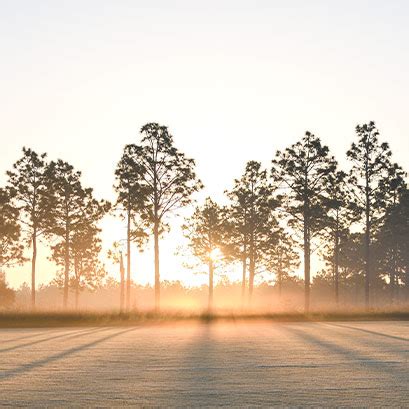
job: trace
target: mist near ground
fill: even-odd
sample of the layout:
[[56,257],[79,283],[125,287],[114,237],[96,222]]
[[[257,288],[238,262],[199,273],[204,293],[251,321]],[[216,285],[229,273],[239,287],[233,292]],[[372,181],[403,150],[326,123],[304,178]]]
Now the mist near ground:
[[[239,314],[249,312],[263,313],[304,311],[304,281],[297,278],[291,278],[282,287],[281,294],[278,286],[264,282],[256,286],[251,301],[246,292],[243,298],[241,283],[237,282],[222,282],[217,284],[214,289],[213,312],[234,312]],[[199,313],[208,310],[208,287],[204,285],[200,287],[186,287],[181,282],[164,281],[161,287],[161,310],[167,312]],[[340,300],[338,304],[334,301],[334,292],[332,282],[316,279],[312,285],[312,310],[329,311],[347,311],[364,309],[364,291],[363,280],[356,286],[340,287]],[[112,280],[94,291],[84,290],[79,295],[77,308],[75,304],[75,292],[70,293],[68,309],[73,310],[102,312],[109,311],[119,311],[120,293],[120,286],[116,281]],[[409,306],[409,297],[403,287],[391,304],[389,289],[386,284],[382,287],[375,290],[373,296],[376,301],[373,306],[379,310],[406,310]],[[40,287],[37,294],[37,310],[50,311],[62,311],[62,289],[49,283]],[[132,283],[130,310],[144,312],[153,311],[155,307],[154,298],[154,288],[150,286],[143,286]],[[31,310],[31,292],[28,285],[22,285],[15,293],[14,303],[2,308],[9,311]]]

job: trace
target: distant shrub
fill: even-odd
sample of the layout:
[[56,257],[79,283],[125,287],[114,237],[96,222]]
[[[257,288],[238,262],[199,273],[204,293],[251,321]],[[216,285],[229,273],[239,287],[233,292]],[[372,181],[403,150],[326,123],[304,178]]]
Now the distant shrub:
[[14,304],[15,298],[15,292],[13,289],[9,288],[5,279],[5,274],[0,272],[0,308],[4,308],[9,307]]

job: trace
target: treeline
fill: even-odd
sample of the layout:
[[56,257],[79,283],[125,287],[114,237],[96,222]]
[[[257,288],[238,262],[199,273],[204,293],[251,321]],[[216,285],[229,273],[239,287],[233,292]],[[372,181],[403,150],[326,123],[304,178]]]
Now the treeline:
[[[306,312],[310,307],[311,277],[311,255],[318,253],[325,265],[315,280],[332,284],[334,302],[339,303],[340,287],[356,294],[363,284],[365,307],[376,304],[387,291],[390,303],[409,295],[409,197],[405,181],[406,173],[393,160],[388,144],[379,140],[379,133],[374,122],[356,126],[356,139],[345,154],[350,164],[348,171],[340,169],[337,161],[320,139],[309,132],[296,143],[276,154],[269,169],[264,169],[258,161],[247,162],[244,173],[226,193],[228,204],[222,206],[210,198],[197,208],[182,226],[191,254],[208,269],[208,308],[213,306],[214,276],[230,264],[241,265],[241,305],[254,303],[255,277],[260,274],[273,276],[280,296],[283,283],[288,282],[301,264],[304,270],[304,298]],[[0,190],[0,264],[3,268],[28,261],[24,258],[25,248],[29,248],[32,274],[31,303],[35,307],[37,243],[40,239],[50,243],[51,258],[60,268],[54,283],[63,289],[63,307],[68,306],[69,288],[74,290],[77,305],[80,290],[100,287],[107,273],[100,261],[101,246],[99,222],[108,211],[126,222],[127,232],[123,240],[112,245],[109,256],[117,265],[121,273],[120,290],[120,309],[131,308],[131,283],[132,277],[131,252],[134,245],[141,250],[152,240],[154,247],[154,297],[156,310],[160,308],[160,239],[169,229],[169,215],[176,210],[192,204],[192,195],[203,187],[195,172],[195,162],[175,147],[173,139],[167,128],[155,123],[142,126],[140,143],[126,145],[115,172],[116,203],[95,200],[92,189],[82,186],[80,173],[63,160],[48,161],[46,155],[24,148],[22,156],[8,173],[8,184]]]
[[[277,283],[262,281],[258,281],[254,288],[252,310],[261,312],[274,311],[298,311],[302,309],[304,303],[303,296],[304,290],[303,281],[297,277],[289,277],[282,282],[281,295]],[[208,285],[189,287],[178,281],[161,280],[161,308],[167,311],[205,311],[208,306]],[[118,302],[120,295],[120,282],[109,277],[95,289],[85,289],[81,292],[80,305],[82,310],[93,311],[110,311],[118,309]],[[230,281],[222,276],[214,285],[214,308],[220,311],[236,311],[241,309],[241,281]],[[36,305],[39,310],[49,310],[58,311],[62,309],[61,300],[61,287],[56,283],[48,283],[37,286]],[[132,282],[130,287],[131,309],[146,312],[152,311],[155,307],[154,300],[154,288],[150,285],[142,285]],[[311,287],[314,310],[327,310],[333,308],[333,285],[328,281],[314,280]],[[24,282],[18,289],[9,290],[8,304],[4,305],[7,309],[25,310],[30,306],[31,296],[31,288]],[[351,298],[344,298],[347,294],[341,293],[344,305],[352,310],[360,305],[355,303],[354,292]]]

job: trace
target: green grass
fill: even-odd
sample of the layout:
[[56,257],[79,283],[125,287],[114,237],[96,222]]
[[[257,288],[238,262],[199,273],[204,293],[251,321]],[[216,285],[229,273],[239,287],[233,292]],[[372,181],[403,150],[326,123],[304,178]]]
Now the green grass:
[[59,312],[39,311],[35,312],[13,311],[6,311],[0,312],[0,328],[58,327],[81,326],[127,326],[149,324],[172,323],[187,321],[209,322],[220,321],[244,321],[267,320],[279,322],[359,321],[386,321],[409,320],[409,310],[399,311],[390,311],[375,310],[371,311],[318,311],[307,314],[295,312],[257,313],[223,312],[209,313],[163,312],[159,313],[153,312],[130,312],[126,313],[112,312],[92,312],[88,311],[74,312]]

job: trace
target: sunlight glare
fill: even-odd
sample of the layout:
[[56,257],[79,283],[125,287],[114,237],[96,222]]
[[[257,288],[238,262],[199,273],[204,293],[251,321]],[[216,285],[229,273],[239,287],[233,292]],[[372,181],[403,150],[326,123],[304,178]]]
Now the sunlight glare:
[[210,259],[213,261],[217,261],[221,259],[222,257],[222,253],[220,249],[221,248],[214,248],[210,253]]

